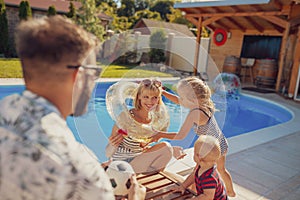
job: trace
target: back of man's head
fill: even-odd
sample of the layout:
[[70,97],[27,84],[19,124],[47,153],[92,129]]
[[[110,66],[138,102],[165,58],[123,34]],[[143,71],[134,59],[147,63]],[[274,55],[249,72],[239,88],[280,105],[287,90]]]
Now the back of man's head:
[[72,57],[83,58],[86,54],[88,50],[95,46],[95,41],[91,36],[91,34],[89,34],[81,28],[77,26],[71,21],[66,18],[57,15],[57,16],[41,18],[42,19],[34,19],[27,21],[22,22],[17,28],[16,37],[16,45],[18,54],[21,59],[40,59],[46,62],[54,63],[59,62],[67,56],[71,58]]
[[[37,71],[47,73],[52,73],[62,72],[66,69],[54,69],[60,63],[65,63],[68,65],[72,65],[75,61],[78,65],[85,58],[90,50],[96,46],[96,42],[95,37],[90,34],[83,29],[76,25],[70,20],[64,17],[56,15],[57,16],[47,17],[39,19],[34,19],[22,22],[18,27],[15,35],[17,52],[21,60],[24,73],[24,77],[26,80],[26,75],[32,76]],[[26,73],[30,71],[29,75]]]

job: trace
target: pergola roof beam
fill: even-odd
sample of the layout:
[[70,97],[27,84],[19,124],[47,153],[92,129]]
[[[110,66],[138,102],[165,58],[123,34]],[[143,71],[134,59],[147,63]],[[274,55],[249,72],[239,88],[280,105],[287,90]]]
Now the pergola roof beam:
[[270,3],[277,9],[280,10],[282,10],[282,5],[279,1],[278,3],[278,0],[274,0]]
[[[251,24],[253,25],[255,29],[262,33],[264,30],[265,29],[261,26],[251,18],[247,16],[243,17]],[[232,11],[239,12],[243,12],[243,10],[238,8],[239,7],[233,6],[229,6],[234,10]],[[256,9],[255,11],[257,11]]]
[[270,0],[245,0],[241,1],[233,0],[219,1],[221,0],[216,1],[208,0],[203,0],[199,1],[189,2],[176,3],[174,6],[174,8],[183,8],[198,7],[202,7],[219,6],[237,5],[241,5],[258,4],[266,4],[270,2]]
[[285,29],[286,25],[287,27],[288,22],[276,16],[267,16],[261,15],[263,16],[258,16],[265,19],[268,21],[281,27],[284,29]]
[[274,16],[287,15],[290,13],[287,11],[261,11],[259,12],[235,12],[217,13],[212,13],[194,14],[186,14],[187,17],[200,17],[198,16],[206,17],[210,17],[215,16],[213,17],[220,16],[227,17],[231,17],[238,16],[236,17],[253,16]]
[[257,30],[262,33],[264,30],[264,28],[251,18],[246,16],[247,17],[243,17],[252,24],[255,28]]

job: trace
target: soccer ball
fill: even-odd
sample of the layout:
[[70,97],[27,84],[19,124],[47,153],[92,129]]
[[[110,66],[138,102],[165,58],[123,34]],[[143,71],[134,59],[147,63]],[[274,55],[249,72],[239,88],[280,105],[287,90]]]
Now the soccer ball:
[[133,174],[135,173],[132,167],[128,162],[122,161],[112,161],[109,165],[106,170],[106,172],[111,182],[114,192],[115,195],[121,195],[123,196],[128,194],[129,189],[131,185],[130,179]]

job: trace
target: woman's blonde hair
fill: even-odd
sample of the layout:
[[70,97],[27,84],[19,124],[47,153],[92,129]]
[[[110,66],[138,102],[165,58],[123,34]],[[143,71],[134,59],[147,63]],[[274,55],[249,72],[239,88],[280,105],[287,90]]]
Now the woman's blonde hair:
[[158,105],[161,105],[162,103],[162,88],[161,84],[159,87],[155,82],[155,80],[151,80],[151,83],[149,84],[145,84],[142,80],[140,83],[137,89],[136,94],[134,100],[134,107],[139,110],[142,108],[141,104],[139,100],[139,96],[141,95],[143,91],[148,90],[146,91],[152,92],[158,95],[159,97]]
[[209,87],[205,82],[200,79],[196,77],[188,77],[179,81],[177,88],[177,90],[184,89],[186,92],[186,96],[184,96],[190,100],[197,99],[199,106],[200,107],[204,109],[207,112],[211,113],[215,111],[215,107],[213,102],[211,99],[211,91]]

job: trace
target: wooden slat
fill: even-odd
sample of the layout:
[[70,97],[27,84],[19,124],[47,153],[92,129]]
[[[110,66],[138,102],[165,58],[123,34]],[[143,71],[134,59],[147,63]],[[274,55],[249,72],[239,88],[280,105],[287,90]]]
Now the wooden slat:
[[175,193],[170,189],[174,187],[179,184],[176,182],[178,181],[173,178],[167,173],[161,172],[156,172],[158,173],[154,173],[145,175],[141,175],[137,176],[137,178],[138,182],[146,187],[146,200],[151,200],[149,199],[156,200],[170,200],[190,198],[197,195],[192,191],[188,189],[187,189],[184,194],[177,192]]

